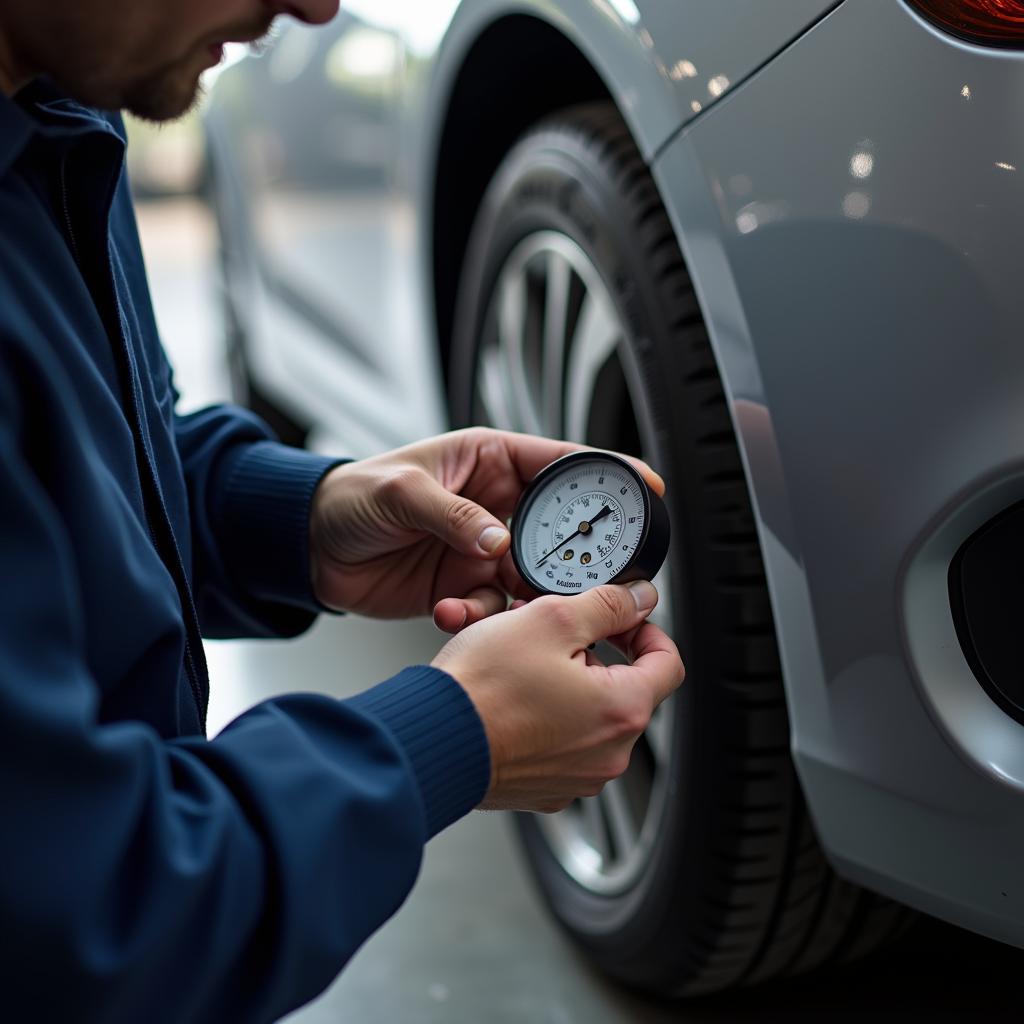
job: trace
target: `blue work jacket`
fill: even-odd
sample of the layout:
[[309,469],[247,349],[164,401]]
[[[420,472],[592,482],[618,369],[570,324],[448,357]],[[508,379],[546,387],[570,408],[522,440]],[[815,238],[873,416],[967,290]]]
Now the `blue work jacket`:
[[123,124],[74,104],[40,80],[12,99],[0,96],[0,887],[0,1014],[5,1020],[229,1022],[272,1021],[320,993],[366,937],[397,909],[414,881],[426,839],[479,803],[489,782],[489,752],[481,723],[461,686],[439,670],[417,666],[347,702],[313,694],[285,696],[259,704],[210,740],[203,735],[208,686],[200,636],[291,636],[307,628],[318,610],[309,582],[309,508],[318,482],[332,462],[279,445],[259,418],[225,405],[178,417],[170,370],[157,335],[123,164]]

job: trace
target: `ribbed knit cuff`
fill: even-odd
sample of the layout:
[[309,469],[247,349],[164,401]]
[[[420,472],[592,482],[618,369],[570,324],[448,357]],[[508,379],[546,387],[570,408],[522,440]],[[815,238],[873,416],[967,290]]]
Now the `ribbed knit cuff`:
[[373,717],[388,729],[406,754],[418,783],[423,803],[428,839],[478,805],[488,790],[491,772],[490,750],[482,722],[467,693],[450,675],[436,668],[421,665],[408,668],[389,680],[356,697],[345,701],[345,705]]
[[312,499],[319,482],[330,469],[344,461],[313,454],[268,440],[245,446],[227,456],[225,496],[223,514],[224,555],[238,584],[249,594],[261,600],[299,605],[312,610],[322,610],[312,591],[310,576],[310,518]]

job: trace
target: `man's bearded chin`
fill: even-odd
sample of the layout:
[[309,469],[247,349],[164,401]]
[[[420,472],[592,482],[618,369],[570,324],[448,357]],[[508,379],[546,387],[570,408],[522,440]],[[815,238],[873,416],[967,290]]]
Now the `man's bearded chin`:
[[118,105],[138,117],[153,122],[163,122],[181,117],[194,107],[200,94],[199,76],[195,71],[185,67],[179,66],[156,73],[124,88],[122,102]]
[[140,118],[154,122],[163,122],[180,117],[193,108],[200,94],[199,75],[195,68],[177,64],[129,82],[113,82],[108,79],[100,81],[91,76],[52,75],[59,87],[83,104],[103,110],[126,110]]

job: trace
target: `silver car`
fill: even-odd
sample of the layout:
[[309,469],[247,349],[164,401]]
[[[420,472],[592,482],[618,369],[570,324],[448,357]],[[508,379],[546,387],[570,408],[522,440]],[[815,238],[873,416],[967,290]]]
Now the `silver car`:
[[1024,4],[1011,0],[704,0],[349,0],[330,29],[289,28],[261,58],[245,58],[220,75],[208,102],[209,186],[222,237],[224,300],[238,390],[291,436],[369,453],[451,424],[486,423],[643,454],[667,477],[674,541],[663,581],[665,615],[689,665],[687,685],[656,717],[623,778],[560,814],[519,820],[524,850],[552,914],[595,963],[632,986],[682,996],[788,975],[865,954],[905,928],[915,909],[1024,947],[1024,643],[1024,289],[1020,282],[1024,211]]

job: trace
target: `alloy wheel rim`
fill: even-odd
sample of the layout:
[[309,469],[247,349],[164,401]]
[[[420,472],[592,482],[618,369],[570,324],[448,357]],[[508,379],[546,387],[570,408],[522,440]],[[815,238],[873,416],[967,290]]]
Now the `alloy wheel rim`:
[[[633,359],[628,330],[599,271],[580,246],[565,234],[547,230],[531,233],[513,249],[498,272],[484,322],[474,381],[473,422],[651,456],[656,450],[654,427],[638,370]],[[558,814],[536,816],[537,824],[555,859],[578,884],[596,894],[613,895],[632,887],[648,863],[663,819],[670,787],[673,722],[670,699],[657,710],[646,733],[637,743],[627,773],[606,785],[599,796],[578,800]],[[655,580],[662,598],[651,619],[669,631],[671,624],[669,571],[667,565]],[[597,653],[607,661],[623,659],[608,645],[601,645]]]

